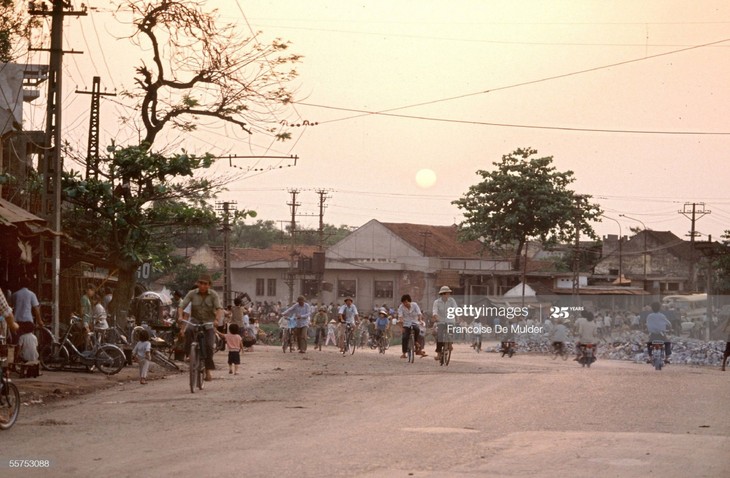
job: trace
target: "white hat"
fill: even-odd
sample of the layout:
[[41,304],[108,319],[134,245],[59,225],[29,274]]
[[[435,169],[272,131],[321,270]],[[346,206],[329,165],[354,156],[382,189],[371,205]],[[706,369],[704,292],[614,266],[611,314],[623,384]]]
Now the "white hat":
[[452,293],[453,291],[447,286],[442,286],[440,289],[438,294],[440,295],[446,293]]
[[378,312],[381,314],[383,314],[388,315],[388,311],[383,307],[381,307]]

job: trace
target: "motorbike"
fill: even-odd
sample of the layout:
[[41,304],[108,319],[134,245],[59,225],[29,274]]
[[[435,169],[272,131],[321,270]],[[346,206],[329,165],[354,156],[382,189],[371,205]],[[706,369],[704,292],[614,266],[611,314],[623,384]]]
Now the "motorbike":
[[39,351],[39,359],[43,368],[50,371],[61,370],[67,367],[75,368],[85,367],[87,371],[91,371],[95,368],[108,375],[116,374],[124,367],[126,359],[122,350],[113,344],[100,344],[93,333],[88,333],[90,346],[87,350],[79,350],[69,338],[73,329],[83,329],[83,320],[76,316],[72,316],[69,326],[60,340],[47,345]]
[[511,358],[516,351],[517,346],[515,341],[502,341],[500,351],[503,358],[506,355]]
[[655,370],[660,371],[665,363],[665,344],[663,340],[652,340],[650,348],[652,353],[651,354],[651,362],[655,368]]
[[596,349],[596,345],[591,343],[580,344],[580,350],[581,354],[578,361],[582,366],[590,368],[591,364],[597,360],[595,355]]

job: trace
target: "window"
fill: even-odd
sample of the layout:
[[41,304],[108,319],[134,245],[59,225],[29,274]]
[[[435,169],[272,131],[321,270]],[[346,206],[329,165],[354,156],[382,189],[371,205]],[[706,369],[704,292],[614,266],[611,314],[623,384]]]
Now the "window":
[[375,280],[374,283],[375,298],[393,298],[393,281],[379,281]]
[[353,299],[356,295],[356,280],[338,280],[338,298],[352,297]]
[[256,296],[264,296],[265,294],[265,288],[264,290],[265,283],[265,279],[261,278],[257,278],[256,281]]
[[267,282],[267,296],[276,296],[276,279],[268,279]]

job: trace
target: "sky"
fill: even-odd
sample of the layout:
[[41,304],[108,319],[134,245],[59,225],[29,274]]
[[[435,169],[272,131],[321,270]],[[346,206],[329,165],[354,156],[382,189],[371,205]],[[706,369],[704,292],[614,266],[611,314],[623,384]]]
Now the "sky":
[[[296,167],[288,160],[234,160],[239,167],[261,169],[231,184],[220,200],[236,201],[238,209],[254,209],[262,220],[289,221],[290,188],[298,189],[299,226],[317,227],[317,190],[328,190],[324,222],[357,227],[370,220],[446,225],[460,222],[462,213],[451,203],[481,179],[476,173],[518,148],[533,147],[540,157],[550,155],[557,170],[575,172],[574,191],[592,196],[610,218],[594,225],[599,235],[629,233],[630,226],[670,231],[686,239],[691,220],[679,212],[698,202],[697,210],[712,211],[697,220],[698,240],[716,239],[730,227],[729,169],[726,165],[730,142],[730,4],[726,1],[576,1],[398,0],[370,1],[218,0],[205,2],[244,32],[259,31],[262,44],[279,37],[291,42],[291,51],[303,55],[293,87],[298,99],[285,122],[318,124],[292,129],[292,141],[278,143],[265,134],[243,135],[226,126],[209,122],[191,134],[170,133],[170,140],[191,151],[247,155],[297,155]],[[121,37],[130,30],[108,0],[88,0],[89,16],[65,20],[65,46],[85,53],[64,56],[64,136],[81,150],[86,149],[89,95],[76,95],[75,89],[90,89],[92,76],[99,75],[108,91],[132,88],[133,68],[146,53]],[[101,100],[101,142],[134,138],[118,120],[131,111],[121,96]],[[433,170],[433,185],[419,184],[416,179],[420,170]],[[31,112],[26,121],[43,125],[43,111]],[[233,171],[225,159],[216,166],[222,175]],[[43,63],[45,53],[35,52],[26,61]]]

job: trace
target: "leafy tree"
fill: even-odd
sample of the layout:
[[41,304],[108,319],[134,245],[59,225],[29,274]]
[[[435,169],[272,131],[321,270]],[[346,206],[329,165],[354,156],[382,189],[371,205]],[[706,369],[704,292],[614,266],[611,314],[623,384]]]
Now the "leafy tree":
[[84,179],[74,171],[64,174],[63,181],[64,199],[68,205],[63,212],[64,228],[90,247],[91,251],[103,253],[116,268],[119,281],[114,296],[122,301],[111,306],[114,312],[126,306],[125,301],[131,298],[134,289],[136,269],[146,261],[159,262],[168,255],[170,242],[166,233],[171,225],[192,224],[212,224],[216,222],[215,211],[204,202],[221,189],[221,182],[199,177],[200,172],[212,166],[212,159],[208,156],[200,157],[183,153],[169,157],[150,152],[144,147],[110,148],[111,156],[101,159],[100,163],[103,173],[96,178]]
[[276,135],[281,140],[289,139],[290,133],[282,131],[275,112],[291,102],[292,94],[284,85],[296,76],[296,70],[290,66],[299,61],[301,56],[287,52],[289,43],[278,39],[267,45],[259,43],[257,36],[243,37],[239,26],[219,23],[216,10],[210,13],[203,12],[204,2],[192,0],[127,0],[126,5],[134,14],[136,31],[131,38],[153,57],[137,67],[135,81],[137,89],[123,93],[139,102],[137,106],[144,129],[143,144],[153,145],[160,131],[169,125],[184,131],[194,130],[200,117],[211,117],[236,125],[248,133],[265,130]]
[[[169,265],[169,256],[171,231],[193,225],[203,228],[214,228],[218,222],[215,213],[207,201],[215,197],[229,179],[224,177],[209,179],[201,175],[212,165],[212,157],[187,154],[162,155],[154,150],[159,133],[170,127],[188,131],[194,130],[200,118],[206,117],[237,125],[247,132],[268,131],[283,140],[288,138],[274,121],[279,110],[289,103],[292,94],[283,85],[297,74],[289,65],[298,61],[300,56],[285,53],[288,44],[278,39],[269,46],[261,45],[255,37],[241,39],[234,25],[220,25],[216,12],[206,13],[203,9],[204,2],[192,0],[124,0],[134,16],[135,33],[131,36],[152,59],[136,68],[136,90],[125,92],[126,96],[137,100],[137,111],[143,129],[139,145],[112,148],[108,157],[102,159],[88,180],[73,171],[63,174],[64,199],[71,205],[64,209],[64,230],[72,233],[92,250],[101,250],[116,268],[119,279],[111,312],[122,309],[133,293],[137,266],[148,260]],[[251,211],[239,211],[239,215],[248,215]]]
[[600,220],[601,208],[589,202],[590,196],[579,195],[567,188],[574,180],[573,171],[559,172],[552,165],[553,157],[536,157],[537,151],[530,148],[520,148],[502,158],[501,162],[494,162],[495,170],[480,170],[476,173],[482,177],[482,181],[470,187],[463,197],[452,202],[464,211],[465,220],[460,224],[460,236],[467,240],[482,240],[497,246],[516,245],[513,267],[518,270],[523,247],[528,239],[538,239],[547,244],[572,241],[577,231],[597,240],[589,221]]
[[713,282],[713,289],[712,293],[722,295],[726,295],[730,294],[730,230],[726,230],[724,235],[722,236],[724,248],[724,253],[715,258],[712,264],[712,272],[714,273]]
[[[0,0],[0,62],[12,62],[18,55],[18,40],[27,30],[27,18],[18,7],[13,0]],[[26,2],[21,2],[24,6]]]

